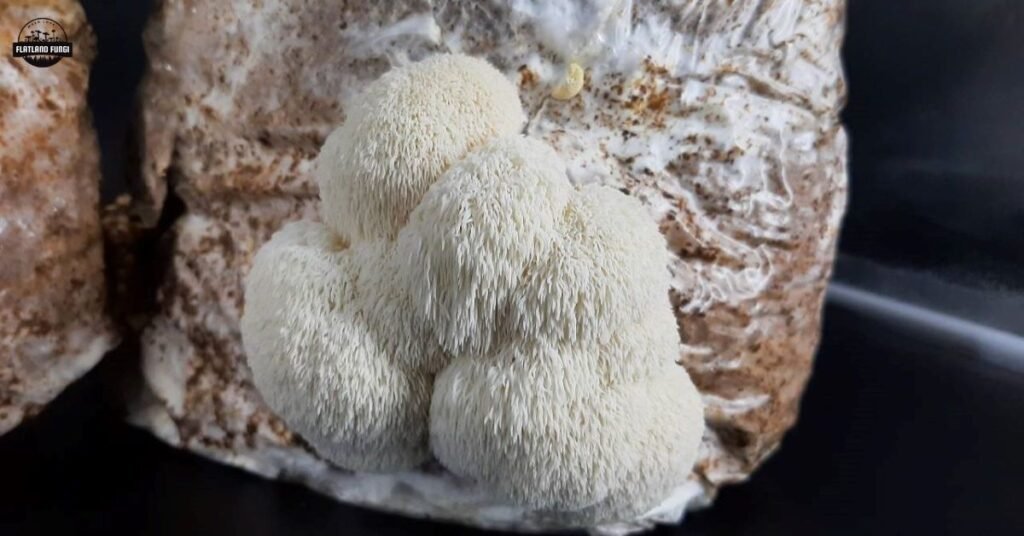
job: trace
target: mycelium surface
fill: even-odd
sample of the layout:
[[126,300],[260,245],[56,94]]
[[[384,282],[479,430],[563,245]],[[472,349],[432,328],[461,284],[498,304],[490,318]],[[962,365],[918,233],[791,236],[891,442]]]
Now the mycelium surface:
[[[173,254],[159,294],[158,309],[142,335],[143,369],[148,391],[137,403],[133,419],[168,442],[270,477],[296,480],[338,499],[408,514],[445,518],[485,526],[526,530],[559,527],[563,522],[511,508],[435,464],[400,474],[352,473],[327,465],[265,408],[251,384],[239,335],[243,281],[254,252],[285,222],[318,215],[311,163],[327,134],[345,118],[348,99],[392,66],[447,50],[486,58],[518,85],[528,118],[526,133],[550,143],[568,163],[570,179],[576,184],[603,183],[640,198],[664,234],[672,254],[670,294],[683,346],[679,356],[703,396],[707,427],[695,469],[658,508],[630,522],[593,530],[621,532],[679,519],[686,510],[708,504],[720,486],[745,479],[776,447],[794,422],[819,336],[821,308],[846,197],[846,139],[838,114],[846,92],[839,57],[845,7],[841,0],[566,0],[348,2],[344,4],[278,0],[207,3],[164,0],[145,36],[151,64],[142,99],[143,166],[138,203],[146,222],[155,223],[168,195],[180,197],[186,210],[169,231]],[[584,86],[574,94],[574,63],[584,72]]]

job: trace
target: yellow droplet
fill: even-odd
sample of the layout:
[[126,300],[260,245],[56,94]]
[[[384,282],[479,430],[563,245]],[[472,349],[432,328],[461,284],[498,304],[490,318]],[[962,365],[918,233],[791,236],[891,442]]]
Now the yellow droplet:
[[580,93],[584,85],[585,75],[583,68],[578,63],[571,63],[568,67],[564,80],[554,88],[551,94],[553,98],[560,100],[567,100],[571,99]]

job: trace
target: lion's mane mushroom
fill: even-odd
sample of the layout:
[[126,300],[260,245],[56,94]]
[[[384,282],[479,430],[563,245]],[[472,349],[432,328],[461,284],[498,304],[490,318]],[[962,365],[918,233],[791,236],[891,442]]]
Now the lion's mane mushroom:
[[560,513],[588,523],[627,519],[652,508],[687,476],[695,459],[703,430],[702,403],[686,372],[675,363],[680,346],[668,295],[667,251],[661,234],[637,200],[598,185],[576,190],[567,180],[565,167],[551,148],[539,141],[508,136],[491,143],[454,166],[428,192],[398,239],[408,259],[407,269],[424,271],[418,287],[409,289],[426,321],[454,360],[438,375],[432,400],[430,433],[433,452],[453,473],[479,480],[523,507]]
[[451,164],[490,139],[519,131],[526,122],[515,88],[487,62],[464,56],[439,56],[389,72],[368,87],[352,104],[350,118],[327,139],[314,168],[320,186],[322,223],[300,222],[287,225],[256,253],[246,284],[246,307],[241,323],[242,338],[255,384],[267,404],[327,459],[346,468],[360,470],[394,470],[416,466],[429,458],[427,424],[433,375],[445,364],[444,355],[422,325],[416,322],[408,296],[396,290],[393,238],[426,191]]
[[680,345],[669,301],[668,254],[661,234],[637,201],[608,188],[571,186],[563,162],[547,144],[517,135],[525,121],[514,87],[485,62],[460,56],[439,56],[386,74],[358,98],[346,123],[328,138],[316,162],[324,223],[300,222],[285,226],[257,254],[247,281],[242,334],[255,384],[269,406],[328,459],[349,469],[390,470],[417,465],[433,453],[451,472],[475,479],[525,508],[556,513],[584,524],[625,519],[645,512],[688,476],[704,429],[701,401],[686,372],[675,363]]
[[348,107],[349,114],[344,123],[329,136],[317,159],[316,170],[325,222],[337,233],[355,240],[393,239],[423,195],[441,174],[470,150],[497,136],[518,132],[526,122],[516,88],[486,61],[461,55],[437,55],[415,64],[390,71],[368,86]]

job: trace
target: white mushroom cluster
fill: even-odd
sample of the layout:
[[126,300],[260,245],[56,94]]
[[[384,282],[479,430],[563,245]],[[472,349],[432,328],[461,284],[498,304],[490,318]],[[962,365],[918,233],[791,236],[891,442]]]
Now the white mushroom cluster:
[[688,477],[704,429],[701,400],[684,369],[675,363],[680,343],[668,298],[667,250],[661,234],[637,200],[599,185],[576,189],[568,180],[564,164],[548,145],[519,135],[525,120],[515,88],[484,60],[444,54],[390,72],[368,87],[344,124],[328,138],[317,161],[324,223],[300,222],[283,227],[258,253],[247,281],[242,334],[255,384],[269,406],[326,458],[348,469],[386,471],[414,467],[433,455],[454,474],[477,481],[519,506],[570,517],[583,524],[626,519],[644,513]]
[[257,254],[246,282],[246,307],[241,323],[242,338],[255,384],[267,404],[327,459],[348,469],[385,471],[413,467],[428,459],[428,415],[434,376],[448,360],[425,326],[416,317],[411,297],[396,284],[401,255],[395,251],[395,237],[420,199],[450,166],[489,140],[518,132],[526,121],[516,91],[501,74],[484,61],[460,56],[438,56],[385,74],[357,98],[345,123],[328,137],[315,164],[324,223],[298,222],[284,226]]

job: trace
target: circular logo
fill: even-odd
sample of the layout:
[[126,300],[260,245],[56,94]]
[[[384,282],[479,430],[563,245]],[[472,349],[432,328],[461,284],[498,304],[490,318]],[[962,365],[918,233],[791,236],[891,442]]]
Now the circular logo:
[[14,56],[23,58],[27,63],[36,67],[49,67],[56,64],[65,57],[71,57],[71,45],[62,26],[54,20],[47,18],[38,18],[30,21],[22,27],[17,41],[14,45]]

